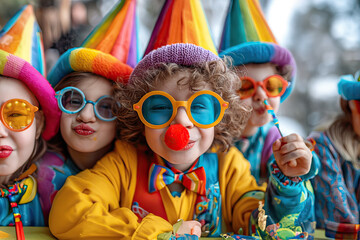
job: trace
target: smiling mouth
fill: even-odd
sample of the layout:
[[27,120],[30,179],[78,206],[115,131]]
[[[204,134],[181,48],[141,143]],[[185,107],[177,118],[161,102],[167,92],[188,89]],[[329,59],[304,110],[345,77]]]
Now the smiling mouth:
[[189,141],[187,145],[182,149],[180,150],[189,150],[190,149],[194,146],[195,142],[196,141]]

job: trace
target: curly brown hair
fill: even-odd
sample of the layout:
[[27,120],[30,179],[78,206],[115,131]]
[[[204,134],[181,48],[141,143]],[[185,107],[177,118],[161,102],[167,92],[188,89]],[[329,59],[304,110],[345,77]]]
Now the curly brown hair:
[[186,77],[179,80],[176,84],[181,87],[186,87],[193,92],[203,90],[206,86],[221,96],[225,101],[229,102],[229,107],[225,112],[224,116],[221,122],[214,127],[215,131],[215,135],[212,147],[216,146],[219,151],[227,151],[232,144],[234,136],[240,136],[242,131],[245,126],[251,111],[249,107],[242,104],[239,97],[234,90],[240,88],[240,82],[237,74],[228,68],[226,60],[218,59],[218,60],[190,66],[184,66],[173,63],[164,63],[131,77],[125,91],[115,91],[115,97],[121,104],[124,107],[118,115],[118,119],[125,126],[121,131],[120,135],[121,139],[132,144],[147,144],[143,134],[144,130],[144,125],[132,107],[136,103],[147,93],[154,90],[157,85],[169,78],[179,73],[186,73]]

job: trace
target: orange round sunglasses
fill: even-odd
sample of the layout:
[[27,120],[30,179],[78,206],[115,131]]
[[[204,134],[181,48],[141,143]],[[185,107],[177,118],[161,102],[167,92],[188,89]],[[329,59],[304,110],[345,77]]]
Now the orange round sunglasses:
[[23,131],[30,127],[34,120],[35,112],[38,111],[38,107],[34,106],[30,103],[23,99],[11,99],[2,104],[0,111],[0,118],[1,122],[5,125],[5,127],[12,131],[18,132]]
[[251,97],[256,93],[256,89],[257,89],[259,85],[265,92],[268,97],[277,97],[283,95],[288,85],[288,83],[282,76],[278,75],[272,75],[262,80],[264,81],[256,81],[252,78],[247,76],[241,77],[240,76],[241,84],[241,88],[237,91],[241,99],[245,99]]

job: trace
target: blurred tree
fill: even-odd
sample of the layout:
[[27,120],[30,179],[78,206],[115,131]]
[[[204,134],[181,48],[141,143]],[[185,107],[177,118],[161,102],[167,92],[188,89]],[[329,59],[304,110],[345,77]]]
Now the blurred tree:
[[314,127],[328,121],[340,111],[336,85],[339,79],[340,75],[349,74],[354,74],[360,67],[360,0],[328,1],[322,0],[312,1],[308,0],[301,3],[294,15],[291,24],[290,38],[288,47],[293,54],[297,62],[298,69],[297,74],[297,81],[294,93],[282,106],[280,114],[294,118],[304,126],[306,132],[310,132]]

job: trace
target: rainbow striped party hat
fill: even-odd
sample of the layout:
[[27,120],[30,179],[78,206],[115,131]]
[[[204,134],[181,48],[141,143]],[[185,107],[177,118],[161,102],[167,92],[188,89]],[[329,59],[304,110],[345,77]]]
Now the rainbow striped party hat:
[[137,35],[138,31],[136,11],[136,0],[124,0],[118,2],[114,8],[110,11],[87,37],[81,46],[85,48],[92,48],[114,56],[122,62],[134,68],[139,60],[138,48],[138,39]]
[[151,51],[163,46],[178,43],[190,43],[199,46],[212,52],[217,55],[217,51],[211,35],[210,29],[208,25],[204,11],[202,6],[200,0],[166,0],[161,11],[154,28],[144,55],[148,54]]
[[25,5],[9,20],[0,32],[0,49],[23,59],[29,63],[43,75],[45,76],[46,71],[43,45],[41,31],[35,17],[32,5]]
[[136,0],[119,0],[112,9],[93,30],[88,36],[80,47],[67,50],[59,59],[48,74],[48,80],[52,86],[56,86],[60,81],[64,77],[72,72],[87,72],[102,76],[108,79],[126,84],[132,71],[132,66],[136,65],[139,59],[137,33]]
[[231,0],[225,21],[219,49],[220,55],[221,57],[228,56],[232,57],[234,66],[237,66],[252,63],[265,63],[270,62],[275,64],[282,68],[288,65],[291,70],[291,78],[288,82],[288,86],[285,92],[281,97],[281,102],[283,102],[290,94],[295,84],[296,64],[292,54],[287,49],[279,46],[265,18],[258,0]]
[[264,16],[259,3],[258,0],[231,0],[225,22],[221,39],[219,51],[220,52],[230,47],[249,42],[266,42],[278,44]]
[[45,61],[43,51],[43,45],[41,32],[36,20],[32,5],[24,5],[9,21],[0,32],[0,75],[16,79],[22,81],[34,95],[38,101],[41,109],[45,117],[45,127],[42,133],[42,137],[46,140],[50,139],[57,133],[59,126],[61,112],[57,106],[57,101],[55,97],[55,92],[49,83],[45,78]]

